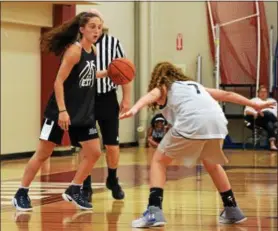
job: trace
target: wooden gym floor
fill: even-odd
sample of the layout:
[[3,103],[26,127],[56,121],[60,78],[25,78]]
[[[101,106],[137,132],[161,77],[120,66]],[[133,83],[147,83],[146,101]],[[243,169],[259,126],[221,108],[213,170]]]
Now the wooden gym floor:
[[[110,191],[105,188],[105,181],[107,173],[104,155],[98,162],[92,172],[94,180],[93,184],[94,190],[93,203],[94,207],[92,211],[83,212],[77,209],[71,204],[62,200],[61,194],[72,179],[78,163],[78,155],[67,157],[54,157],[47,161],[33,183],[30,194],[34,208],[33,212],[27,213],[16,212],[11,205],[11,199],[20,183],[21,178],[27,159],[1,162],[1,231],[64,231],[120,231],[133,230],[130,225],[132,220],[140,215],[145,210],[149,192],[148,185],[148,165],[152,156],[152,150],[136,148],[126,148],[121,150],[121,165],[118,172],[121,182],[126,194],[124,201],[113,201]],[[217,220],[222,208],[222,202],[208,175],[201,166],[188,169],[176,163],[169,167],[167,175],[168,180],[164,196],[164,210],[168,224],[163,228],[156,228],[151,230],[179,231],[183,230],[192,231],[277,231],[277,153],[265,151],[247,151],[235,150],[226,152],[231,163],[225,166],[233,188],[238,203],[248,219],[245,223],[238,225],[220,225]]]

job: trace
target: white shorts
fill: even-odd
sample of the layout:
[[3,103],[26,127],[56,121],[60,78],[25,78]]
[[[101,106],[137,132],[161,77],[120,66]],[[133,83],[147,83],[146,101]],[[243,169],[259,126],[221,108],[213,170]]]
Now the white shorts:
[[212,163],[217,164],[224,164],[228,162],[228,160],[224,154],[222,148],[223,143],[223,139],[202,139],[204,140],[196,139],[187,139],[181,136],[177,136],[172,134],[172,128],[166,134],[158,146],[158,150],[173,159],[184,159],[184,163],[186,167],[191,167],[196,164],[198,160],[206,160]]

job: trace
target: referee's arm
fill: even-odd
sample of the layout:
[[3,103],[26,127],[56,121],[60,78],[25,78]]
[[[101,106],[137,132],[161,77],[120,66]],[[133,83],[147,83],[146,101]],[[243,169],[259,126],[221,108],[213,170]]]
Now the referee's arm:
[[[129,84],[122,85],[122,88],[123,96],[122,100],[120,104],[120,114],[127,112],[130,108],[131,90],[131,83],[127,83]],[[125,55],[124,51],[120,42],[118,40],[116,48],[116,58],[121,58],[125,57]]]

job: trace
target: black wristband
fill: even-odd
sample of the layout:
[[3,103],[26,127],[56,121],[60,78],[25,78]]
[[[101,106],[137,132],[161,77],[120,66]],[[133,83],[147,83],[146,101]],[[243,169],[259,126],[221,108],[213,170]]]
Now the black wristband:
[[66,109],[64,110],[59,111],[59,113],[61,113],[67,111]]

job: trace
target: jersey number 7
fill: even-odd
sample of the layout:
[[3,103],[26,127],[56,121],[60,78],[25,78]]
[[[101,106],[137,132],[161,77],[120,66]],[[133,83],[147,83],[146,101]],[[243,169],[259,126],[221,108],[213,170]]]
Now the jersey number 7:
[[199,89],[197,84],[188,84],[188,86],[192,86],[195,87],[195,88],[197,92],[197,94],[200,94],[201,93]]

